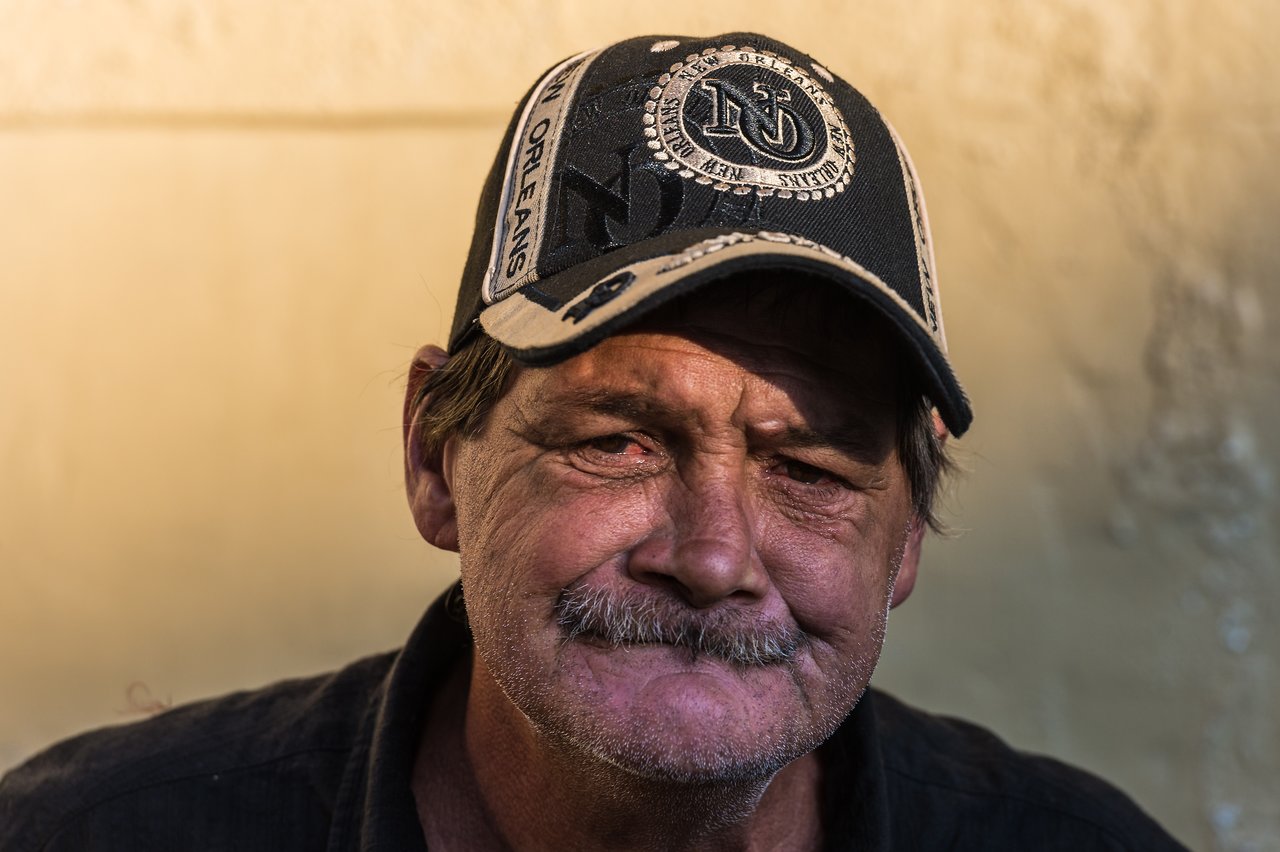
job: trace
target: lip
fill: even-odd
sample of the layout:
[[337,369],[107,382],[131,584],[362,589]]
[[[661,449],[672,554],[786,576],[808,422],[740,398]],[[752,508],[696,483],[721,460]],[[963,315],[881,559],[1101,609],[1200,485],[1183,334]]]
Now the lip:
[[556,667],[568,686],[597,713],[633,718],[660,718],[677,730],[695,730],[737,718],[733,725],[746,724],[742,714],[753,715],[752,706],[787,707],[790,715],[806,704],[800,671],[777,665],[747,668],[701,654],[694,660],[685,648],[656,644],[616,646],[595,642],[572,641],[564,647]]
[[554,611],[554,621],[561,645],[572,641],[603,650],[626,650],[642,648],[665,648],[694,662],[702,658],[714,659],[731,667],[743,669],[787,667],[796,660],[797,653],[808,640],[801,630],[775,622],[720,611],[692,621],[682,612],[650,612],[651,602],[613,601],[620,608],[603,615],[593,601],[581,611],[562,612],[563,592]]
[[661,642],[636,642],[616,643],[594,634],[581,634],[574,637],[563,636],[563,643],[575,642],[597,650],[618,651],[625,653],[650,649],[666,649],[672,652],[689,657],[691,661],[695,661],[700,657],[714,657],[709,654],[699,654],[695,651],[685,646]]
[[660,642],[614,643],[594,635],[582,634],[572,638],[562,636],[562,646],[576,646],[598,660],[601,656],[612,662],[625,659],[628,665],[637,668],[647,669],[655,666],[665,668],[675,667],[673,673],[731,673],[740,678],[752,675],[789,670],[789,666],[781,662],[757,665],[744,665],[710,653],[700,652],[686,646]]

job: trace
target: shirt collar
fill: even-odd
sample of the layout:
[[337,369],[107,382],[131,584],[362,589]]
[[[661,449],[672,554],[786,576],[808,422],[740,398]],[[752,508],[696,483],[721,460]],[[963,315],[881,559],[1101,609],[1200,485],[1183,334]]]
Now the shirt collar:
[[335,806],[335,821],[328,852],[358,849],[364,852],[425,852],[426,846],[411,786],[413,768],[420,734],[435,694],[457,660],[470,648],[470,635],[464,621],[457,616],[461,602],[460,585],[455,583],[428,608],[371,700],[362,721],[360,737],[348,761]]

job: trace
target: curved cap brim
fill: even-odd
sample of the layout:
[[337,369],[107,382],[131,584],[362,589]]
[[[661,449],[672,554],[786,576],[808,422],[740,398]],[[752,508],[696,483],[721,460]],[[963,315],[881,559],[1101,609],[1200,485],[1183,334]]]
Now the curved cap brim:
[[[834,282],[880,311],[897,329],[915,357],[927,393],[951,434],[960,437],[972,422],[972,410],[939,341],[900,295],[868,270],[814,242],[783,233],[729,231],[695,240],[686,232],[685,247],[671,252],[671,239],[636,244],[530,285],[483,310],[478,318],[485,331],[521,362],[535,367],[557,363],[582,352],[678,296],[725,277],[750,270],[787,269],[809,273]],[[551,294],[558,291],[577,293],[563,302]]]

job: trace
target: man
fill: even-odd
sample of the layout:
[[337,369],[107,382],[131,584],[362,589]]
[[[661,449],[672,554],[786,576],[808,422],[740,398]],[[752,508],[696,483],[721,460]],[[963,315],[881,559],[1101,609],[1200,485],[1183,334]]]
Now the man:
[[910,595],[944,457],[942,438],[968,428],[971,409],[947,359],[927,221],[912,165],[892,130],[858,93],[800,52],[760,35],[646,37],[569,58],[541,78],[518,109],[485,187],[447,351],[426,346],[411,367],[405,415],[406,479],[412,515],[427,542],[460,553],[461,582],[433,605],[403,650],[328,675],[177,709],[145,723],[91,734],[53,747],[0,784],[0,844],[6,849],[867,849],[1175,849],[1179,846],[1116,790],[1059,762],[1017,754],[981,729],[918,712],[867,688],[882,645],[888,610]]

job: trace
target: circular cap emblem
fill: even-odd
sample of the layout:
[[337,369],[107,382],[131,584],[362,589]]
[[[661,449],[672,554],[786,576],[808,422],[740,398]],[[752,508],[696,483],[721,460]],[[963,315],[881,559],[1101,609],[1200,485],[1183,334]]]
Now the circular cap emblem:
[[748,47],[725,46],[689,56],[661,76],[650,92],[643,119],[645,136],[655,158],[681,175],[720,190],[806,200],[831,197],[848,186],[855,156],[847,125],[828,94],[806,72],[777,54]]

